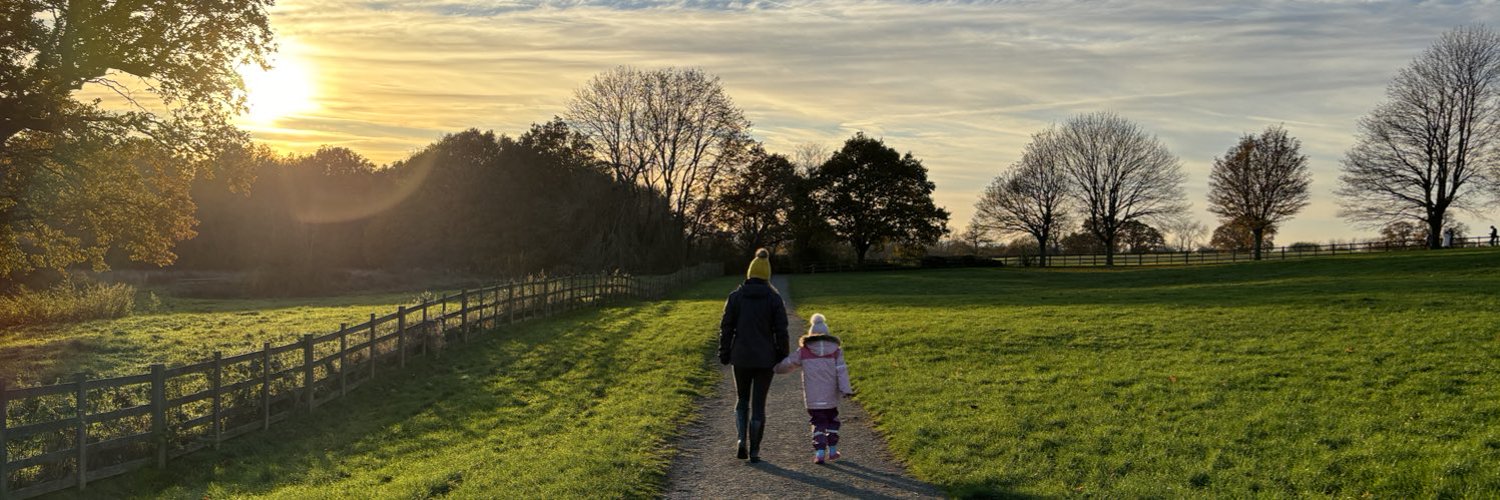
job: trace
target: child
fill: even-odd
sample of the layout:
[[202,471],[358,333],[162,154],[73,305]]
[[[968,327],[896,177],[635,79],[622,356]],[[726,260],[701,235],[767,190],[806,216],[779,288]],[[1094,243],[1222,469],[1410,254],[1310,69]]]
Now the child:
[[790,354],[775,367],[775,373],[788,373],[799,367],[803,369],[802,377],[806,407],[810,417],[815,454],[813,463],[824,464],[826,460],[838,460],[841,456],[837,450],[839,439],[838,403],[840,395],[848,396],[853,394],[839,340],[830,334],[823,314],[813,314],[808,333],[799,339],[800,349]]

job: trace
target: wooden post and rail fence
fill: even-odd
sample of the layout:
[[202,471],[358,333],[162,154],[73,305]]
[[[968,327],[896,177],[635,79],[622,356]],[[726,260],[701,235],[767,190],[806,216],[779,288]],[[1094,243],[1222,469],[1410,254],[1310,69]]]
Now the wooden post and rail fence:
[[398,308],[395,312],[353,325],[341,324],[338,330],[274,347],[269,341],[259,350],[228,356],[216,352],[203,362],[173,367],[153,364],[145,374],[91,380],[80,374],[72,382],[33,387],[10,387],[0,378],[0,500],[25,499],[69,488],[87,492],[88,483],[148,466],[165,467],[170,460],[271,426],[299,414],[305,414],[373,380],[387,370],[400,370],[412,355],[425,355],[449,342],[469,342],[471,335],[494,330],[498,326],[622,300],[658,298],[684,285],[723,274],[720,264],[704,264],[662,276],[603,274],[535,278],[503,283]]

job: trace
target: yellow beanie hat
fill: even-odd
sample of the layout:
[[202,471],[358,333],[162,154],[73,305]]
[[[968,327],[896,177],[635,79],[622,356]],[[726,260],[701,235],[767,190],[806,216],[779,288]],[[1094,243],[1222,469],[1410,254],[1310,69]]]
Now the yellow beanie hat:
[[755,259],[750,264],[746,274],[746,278],[758,278],[769,281],[771,274],[771,268],[769,260],[769,254],[767,250],[763,248],[757,250]]

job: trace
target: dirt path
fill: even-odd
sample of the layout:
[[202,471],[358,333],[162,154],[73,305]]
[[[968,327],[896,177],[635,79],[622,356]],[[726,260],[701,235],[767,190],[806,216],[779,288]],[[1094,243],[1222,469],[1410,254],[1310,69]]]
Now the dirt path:
[[[704,402],[701,421],[691,425],[677,444],[679,452],[673,461],[668,478],[667,498],[805,498],[809,497],[900,498],[942,498],[940,490],[912,478],[890,455],[883,440],[872,430],[867,413],[856,403],[846,400],[840,405],[841,439],[839,449],[844,458],[826,465],[813,464],[808,416],[803,406],[800,378],[797,372],[774,377],[767,401],[767,423],[761,449],[762,463],[752,464],[735,458],[733,410],[735,399],[731,370],[726,366],[715,395]],[[792,343],[808,327],[795,311],[786,277],[777,277],[773,281],[787,303]],[[860,370],[858,354],[850,354],[850,371]]]

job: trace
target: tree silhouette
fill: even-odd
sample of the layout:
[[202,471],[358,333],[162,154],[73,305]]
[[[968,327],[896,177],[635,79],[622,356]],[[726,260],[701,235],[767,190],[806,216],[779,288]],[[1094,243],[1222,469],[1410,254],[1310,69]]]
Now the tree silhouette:
[[1253,241],[1253,258],[1260,261],[1265,231],[1282,223],[1307,205],[1311,178],[1307,157],[1300,152],[1300,141],[1289,136],[1281,126],[1271,126],[1258,135],[1246,135],[1222,157],[1216,158],[1210,176],[1209,210],[1220,216],[1222,221],[1232,221],[1250,231]]
[[1426,226],[1427,246],[1438,249],[1444,220],[1452,209],[1474,209],[1500,180],[1500,34],[1479,25],[1451,30],[1396,76],[1386,89],[1387,100],[1360,121],[1357,142],[1345,155],[1340,178],[1341,216],[1364,226],[1379,227],[1401,220],[1419,221]]
[[1129,221],[1144,219],[1168,219],[1180,215],[1186,208],[1182,186],[1184,179],[1179,160],[1154,137],[1147,134],[1136,124],[1112,113],[1098,112],[1072,118],[1057,130],[1057,146],[1062,167],[1071,182],[1070,192],[1083,214],[1084,227],[1099,239],[1106,254],[1106,265],[1112,265],[1120,230]]
[[934,205],[931,195],[936,186],[927,179],[927,170],[910,152],[903,156],[880,140],[868,137],[861,132],[852,137],[815,172],[814,178],[818,188],[816,198],[836,237],[848,243],[855,252],[858,263],[863,264],[869,249],[885,241],[913,244],[932,244],[947,232],[948,211]]

